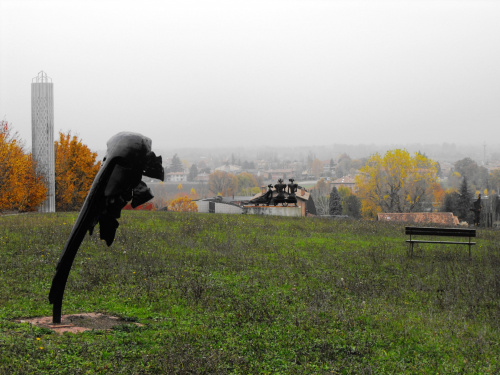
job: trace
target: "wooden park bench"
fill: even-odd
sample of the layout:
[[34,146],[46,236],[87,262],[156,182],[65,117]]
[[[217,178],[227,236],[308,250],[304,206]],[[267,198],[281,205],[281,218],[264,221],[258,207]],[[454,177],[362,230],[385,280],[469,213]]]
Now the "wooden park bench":
[[[428,243],[445,244],[468,245],[469,249],[469,257],[471,257],[471,246],[475,244],[475,242],[471,242],[471,238],[476,237],[476,229],[448,228],[442,228],[420,227],[405,227],[405,233],[410,236],[410,239],[405,241],[410,244],[410,256],[413,256],[413,247],[414,243]],[[426,240],[416,240],[411,237],[413,236],[423,236],[458,237],[468,237],[468,242],[464,241],[448,241]]]

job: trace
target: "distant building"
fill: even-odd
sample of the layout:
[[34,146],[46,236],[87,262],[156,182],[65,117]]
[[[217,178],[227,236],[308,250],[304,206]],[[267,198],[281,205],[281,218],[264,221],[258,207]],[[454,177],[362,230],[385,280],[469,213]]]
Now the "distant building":
[[293,169],[270,169],[272,170],[267,170],[265,171],[261,174],[265,180],[277,181],[278,179],[282,179],[286,181],[291,178],[295,179],[296,178],[295,173]]
[[237,173],[241,171],[241,167],[236,165],[225,165],[215,168],[215,171],[221,171],[229,173]]
[[239,203],[239,199],[245,199],[251,197],[229,197],[215,196],[217,197],[202,199],[194,201],[197,204],[199,213],[212,213],[235,214],[242,214],[243,210]]
[[184,172],[169,172],[171,173],[167,173],[166,180],[172,182],[182,182],[187,181],[187,176],[188,174]]
[[207,173],[200,173],[195,177],[194,181],[199,182],[208,182],[209,180],[209,174]]
[[323,173],[328,176],[333,175],[335,174],[336,170],[335,164],[330,160],[324,160],[326,161],[322,161],[323,167]]
[[354,194],[357,191],[354,178],[350,176],[345,176],[330,182],[330,184],[331,188],[336,187],[337,189],[340,187],[345,187],[349,188]]
[[55,163],[54,140],[54,106],[53,85],[52,81],[45,72],[41,71],[32,81],[31,86],[31,102],[32,124],[32,154],[37,166],[37,172],[44,176],[48,190],[46,199],[39,208],[39,212],[55,212]]

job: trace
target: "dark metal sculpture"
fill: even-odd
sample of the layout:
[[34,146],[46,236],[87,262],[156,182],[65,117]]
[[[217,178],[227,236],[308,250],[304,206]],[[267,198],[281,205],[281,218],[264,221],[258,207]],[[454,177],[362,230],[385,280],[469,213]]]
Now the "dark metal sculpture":
[[[248,201],[244,204],[260,206],[260,204],[268,206],[273,205],[275,206],[281,203],[284,206],[288,206],[288,204],[294,204],[296,207],[298,202],[297,198],[296,193],[299,187],[298,185],[294,183],[294,179],[289,179],[290,183],[288,185],[284,184],[282,179],[280,178],[277,183],[278,184],[274,185],[275,191],[272,185],[268,185],[268,191],[264,194],[258,197]],[[276,192],[276,194],[273,198],[273,192]]]
[[253,204],[257,206],[260,204],[266,205],[270,205],[271,202],[273,198],[272,184],[268,185],[268,191],[264,194],[261,196],[248,201],[248,204]]
[[276,198],[275,196],[273,202],[274,206],[275,206],[280,203],[283,205],[286,203],[285,192],[286,184],[284,184],[282,179],[281,178],[278,180],[278,184],[274,185],[275,188],[277,192]]
[[286,199],[286,203],[293,204],[296,206],[297,206],[297,198],[295,193],[296,193],[298,188],[298,184],[294,184],[294,179],[289,179],[290,183],[288,185],[288,196]]
[[102,165],[94,180],[65,246],[59,259],[49,295],[49,300],[53,307],[53,323],[61,323],[61,317],[62,301],[67,280],[74,259],[81,243],[87,231],[91,235],[96,224],[99,223],[101,239],[105,240],[109,247],[114,240],[116,231],[119,224],[117,220],[123,207],[130,201],[133,208],[138,206],[150,200],[153,196],[150,190],[142,180],[142,175],[162,180],[164,179],[164,173],[161,156],[157,156],[151,150],[152,140],[142,135],[135,133],[122,132],[115,135],[107,143],[107,152]]

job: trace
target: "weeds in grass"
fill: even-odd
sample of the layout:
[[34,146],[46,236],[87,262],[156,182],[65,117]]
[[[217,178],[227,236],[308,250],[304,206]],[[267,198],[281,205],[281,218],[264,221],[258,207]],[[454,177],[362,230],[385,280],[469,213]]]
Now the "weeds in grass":
[[10,374],[47,373],[152,373],[357,373],[495,373],[500,371],[500,256],[498,231],[481,228],[471,261],[461,247],[430,245],[416,249],[414,258],[407,257],[403,226],[372,222],[228,215],[125,212],[122,217],[114,245],[108,248],[96,237],[86,237],[75,260],[63,303],[63,314],[99,311],[142,323],[143,327],[126,323],[108,332],[96,331],[75,335],[58,336],[51,331],[13,322],[15,318],[51,315],[47,297],[55,265],[77,214],[36,214],[0,217],[0,373]]

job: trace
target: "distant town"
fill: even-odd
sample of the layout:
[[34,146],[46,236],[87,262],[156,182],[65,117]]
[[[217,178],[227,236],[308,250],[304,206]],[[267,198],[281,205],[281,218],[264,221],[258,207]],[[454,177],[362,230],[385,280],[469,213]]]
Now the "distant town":
[[[291,178],[310,194],[315,206],[315,215],[329,215],[328,196],[334,187],[342,192],[344,205],[343,213],[346,213],[345,201],[346,195],[357,195],[358,189],[356,178],[371,156],[378,153],[382,155],[393,146],[359,145],[336,145],[329,147],[313,147],[290,148],[285,147],[235,150],[181,149],[173,153],[166,150],[157,152],[163,156],[165,172],[165,182],[152,181],[149,183],[155,195],[154,202],[157,207],[161,207],[181,194],[190,196],[194,200],[212,199],[218,195],[226,201],[237,205],[240,200],[244,202],[259,194],[268,184],[275,185],[280,178],[287,183]],[[437,163],[437,180],[440,192],[434,192],[434,198],[430,193],[425,197],[426,201],[420,202],[419,211],[432,212],[443,211],[446,195],[459,191],[463,177],[467,177],[472,199],[481,193],[486,203],[489,195],[496,194],[500,189],[500,153],[497,148],[492,152],[484,145],[480,147],[457,146],[453,144],[441,145],[410,145],[399,147],[411,154],[421,154]],[[209,181],[216,173],[223,173],[239,180],[234,187],[215,192]]]

